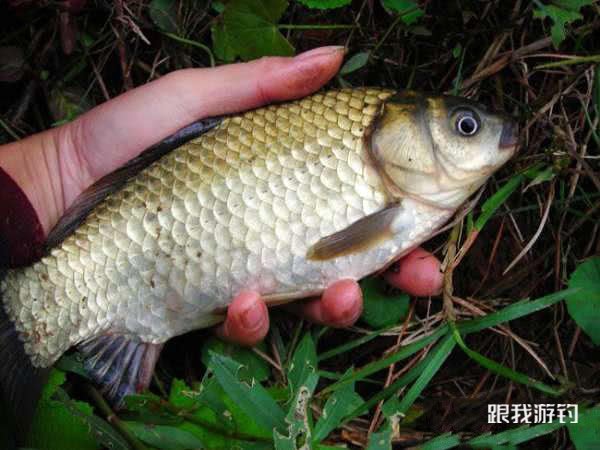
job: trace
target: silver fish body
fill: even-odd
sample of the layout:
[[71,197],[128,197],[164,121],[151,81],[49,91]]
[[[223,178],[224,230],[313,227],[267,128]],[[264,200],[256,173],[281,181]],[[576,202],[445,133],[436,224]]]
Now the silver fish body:
[[[398,94],[384,89],[344,89],[320,93],[288,104],[274,105],[223,119],[213,130],[177,148],[131,178],[124,187],[108,196],[72,234],[40,261],[27,268],[10,271],[0,286],[5,311],[12,321],[34,368],[51,366],[69,347],[111,335],[146,344],[161,344],[173,336],[222,321],[222,311],[236,294],[245,289],[258,291],[268,301],[281,302],[317,294],[339,278],[359,279],[384,267],[435,233],[452,215],[458,206],[510,157],[515,148],[503,142],[507,120],[469,102],[449,97],[430,97],[410,92]],[[475,117],[482,129],[469,136],[457,132],[459,114],[466,131],[471,131],[463,117]]]

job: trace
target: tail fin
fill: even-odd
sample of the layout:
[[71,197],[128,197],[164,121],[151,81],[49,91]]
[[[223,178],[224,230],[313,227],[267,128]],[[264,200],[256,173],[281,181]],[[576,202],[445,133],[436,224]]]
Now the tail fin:
[[48,374],[48,369],[40,369],[33,366],[29,357],[25,352],[24,345],[20,339],[14,325],[4,310],[1,287],[6,271],[8,257],[4,243],[0,241],[0,402],[9,422],[9,427],[14,430],[15,442],[7,443],[1,448],[14,448],[15,444],[24,445],[36,408],[40,395]]

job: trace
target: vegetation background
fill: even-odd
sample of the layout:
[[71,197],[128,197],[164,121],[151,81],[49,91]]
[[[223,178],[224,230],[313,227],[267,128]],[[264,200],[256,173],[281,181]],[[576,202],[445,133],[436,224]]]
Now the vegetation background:
[[[347,62],[331,86],[373,85],[452,93],[473,98],[518,117],[522,128],[520,153],[488,183],[479,203],[426,246],[445,260],[446,287],[443,297],[414,301],[374,280],[364,280],[365,312],[358,325],[345,331],[313,326],[278,311],[267,341],[251,351],[232,347],[201,331],[171,341],[158,365],[151,393],[130,398],[126,410],[115,414],[87,380],[77,353],[63,357],[45,390],[30,437],[32,449],[173,449],[220,448],[265,449],[397,448],[600,449],[600,441],[600,331],[600,3],[596,0],[228,0],[9,0],[0,6],[0,144],[68,121],[97,104],[178,68],[210,66],[272,54],[290,55],[321,45],[345,45],[348,49]],[[487,405],[491,403],[579,404],[579,424],[565,425],[556,420],[546,425],[487,424]]]

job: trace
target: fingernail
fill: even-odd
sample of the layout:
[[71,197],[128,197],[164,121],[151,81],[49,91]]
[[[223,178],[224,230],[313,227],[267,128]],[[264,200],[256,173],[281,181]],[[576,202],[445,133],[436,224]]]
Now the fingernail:
[[293,59],[296,61],[303,61],[312,58],[320,57],[325,55],[329,55],[340,52],[345,52],[346,48],[343,46],[326,46],[324,47],[319,47],[302,53],[298,55]]
[[241,318],[242,325],[249,330],[254,330],[260,327],[262,323],[264,314],[262,309],[259,304],[255,304],[242,313]]

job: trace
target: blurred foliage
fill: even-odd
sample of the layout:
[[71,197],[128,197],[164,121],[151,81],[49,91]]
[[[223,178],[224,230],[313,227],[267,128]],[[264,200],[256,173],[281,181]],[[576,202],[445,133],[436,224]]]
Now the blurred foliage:
[[566,39],[566,26],[572,22],[583,19],[583,17],[580,13],[580,8],[593,4],[595,0],[551,0],[544,4],[542,0],[534,0],[536,7],[533,14],[535,18],[550,18],[552,22],[551,32],[552,40],[557,47]]
[[570,277],[569,283],[569,287],[578,290],[567,297],[566,302],[570,314],[578,325],[588,334],[595,345],[600,345],[600,257],[593,257],[579,265]]
[[251,60],[267,55],[289,56],[294,54],[294,48],[278,29],[277,24],[288,6],[288,2],[284,0],[231,0],[226,5],[221,18],[212,30],[214,52],[221,60],[229,62],[239,56],[242,60]]
[[[54,398],[55,394],[66,381],[66,376],[64,372],[54,369],[51,373],[39,403],[37,413],[30,432],[30,446],[46,450],[63,450],[71,448],[81,450],[95,450],[101,447],[86,425],[85,421],[72,413],[65,403]],[[93,409],[87,402],[74,402],[74,406],[82,413],[89,416],[93,416]]]

